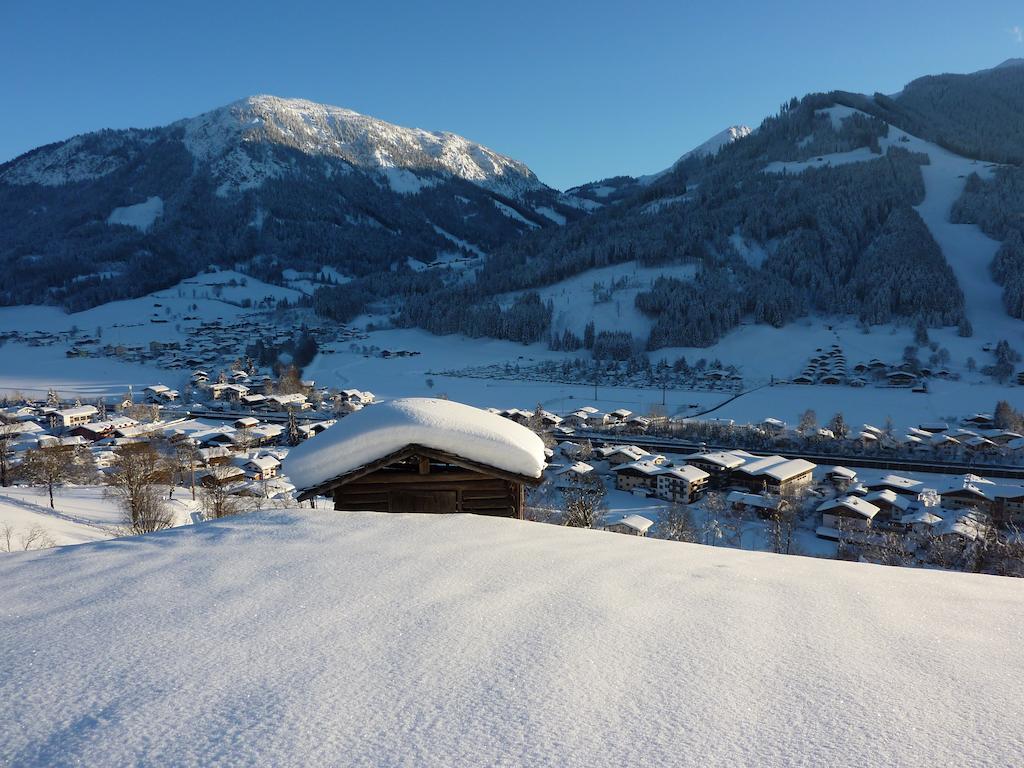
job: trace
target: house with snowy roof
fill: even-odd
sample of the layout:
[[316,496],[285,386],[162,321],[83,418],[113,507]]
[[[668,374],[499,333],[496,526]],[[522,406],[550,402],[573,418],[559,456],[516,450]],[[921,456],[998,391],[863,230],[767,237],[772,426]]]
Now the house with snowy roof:
[[[843,530],[866,530],[871,526],[871,522],[880,510],[878,506],[858,496],[847,495],[839,498],[827,501],[818,507],[818,512],[822,514],[822,528],[838,531]],[[823,535],[820,529],[818,535]]]
[[753,512],[764,518],[769,518],[780,509],[781,499],[776,496],[767,496],[759,494],[753,494],[740,491],[732,491],[726,497],[726,502],[734,512]]
[[268,480],[277,476],[281,463],[277,458],[267,455],[253,457],[243,463],[242,468],[248,477],[256,481]]
[[804,459],[787,459],[781,456],[774,455],[765,457],[754,457],[733,471],[732,480],[735,484],[744,485],[754,492],[765,490],[776,495],[788,493],[810,483],[816,465]]
[[665,468],[656,477],[656,496],[661,499],[675,503],[690,504],[697,500],[702,496],[710,477],[708,473],[696,467],[688,465]]
[[57,410],[53,411],[59,425],[65,429],[69,429],[89,422],[98,412],[97,408],[91,405],[83,405],[70,408]]
[[997,484],[987,479],[967,474],[956,484],[940,492],[941,503],[944,508],[955,510],[965,510],[976,509],[991,515],[993,522],[999,525],[1021,525],[1024,521],[1024,485]]
[[524,489],[541,483],[546,460],[543,441],[530,430],[496,414],[453,401],[425,398],[408,398],[389,401],[347,416],[322,434],[290,450],[283,469],[299,491],[299,501],[323,495],[333,495],[335,510],[392,512],[463,513],[522,518],[525,504]]
[[621,517],[603,526],[603,530],[607,531],[644,537],[653,524],[653,521],[640,515],[630,514]]
[[736,451],[721,452],[706,452],[689,455],[685,457],[686,463],[703,470],[709,474],[709,486],[716,488],[726,485],[733,471],[745,463],[751,455]]
[[621,464],[611,469],[615,477],[616,489],[629,492],[640,491],[653,494],[657,489],[657,476],[665,469],[661,465],[648,461],[641,460],[625,464]]

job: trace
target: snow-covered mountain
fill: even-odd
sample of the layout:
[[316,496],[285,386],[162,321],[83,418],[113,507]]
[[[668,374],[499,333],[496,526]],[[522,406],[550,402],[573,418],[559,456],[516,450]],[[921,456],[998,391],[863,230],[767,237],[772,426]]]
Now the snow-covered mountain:
[[[307,155],[338,158],[361,170],[381,173],[396,192],[416,191],[429,181],[419,175],[424,172],[460,178],[509,197],[520,198],[526,193],[547,189],[526,165],[455,134],[402,127],[346,109],[299,99],[288,99],[259,94],[166,127],[168,132],[181,134],[184,144],[198,163],[210,163],[213,174],[221,183],[217,192],[225,194],[260,186],[264,180],[287,173],[287,165],[271,161],[253,162],[244,147],[261,144],[288,147]],[[159,137],[160,131],[102,132],[104,140],[94,145],[95,135],[80,137],[34,151],[0,171],[0,180],[12,184],[57,185],[102,178],[131,161],[131,153],[119,153],[118,133],[139,143],[140,150]]]
[[316,270],[325,264],[351,276],[475,259],[525,232],[563,224],[586,214],[563,201],[524,164],[456,134],[402,127],[346,109],[301,100],[262,95],[250,97],[200,115],[157,128],[100,131],[39,148],[0,166],[0,265],[15,268],[0,276],[0,303],[33,303],[46,299],[80,307],[165,286],[211,263],[232,264],[259,259],[257,275],[271,280],[281,269]]

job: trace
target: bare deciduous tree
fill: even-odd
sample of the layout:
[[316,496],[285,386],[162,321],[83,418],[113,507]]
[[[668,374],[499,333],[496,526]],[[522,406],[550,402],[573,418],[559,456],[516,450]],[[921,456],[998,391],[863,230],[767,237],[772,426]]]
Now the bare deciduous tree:
[[238,497],[230,493],[226,486],[215,482],[207,486],[205,484],[200,491],[200,500],[204,511],[208,517],[216,519],[236,514],[241,510]]
[[669,540],[695,543],[699,540],[699,530],[693,518],[691,510],[684,504],[673,503],[667,507],[655,531],[657,537]]
[[164,499],[160,485],[168,483],[174,469],[152,443],[138,443],[118,447],[106,479],[110,493],[118,500],[124,510],[126,522],[131,532],[136,534],[147,533],[170,527],[173,517]]
[[48,492],[50,508],[55,509],[54,496],[55,487],[66,481],[71,475],[73,468],[71,461],[73,450],[59,446],[51,447],[32,449],[26,452],[19,469],[23,477],[31,483],[45,486]]
[[571,527],[592,528],[599,517],[605,494],[605,489],[599,481],[590,483],[583,483],[565,489],[563,505],[564,512],[562,521],[564,525]]
[[11,477],[11,461],[13,453],[13,447],[14,441],[17,435],[17,426],[10,424],[6,424],[0,423],[0,486],[7,487],[10,483]]
[[35,524],[16,537],[16,531],[13,526],[6,524],[0,527],[0,552],[13,552],[19,550],[26,551],[49,548],[57,545],[44,527]]

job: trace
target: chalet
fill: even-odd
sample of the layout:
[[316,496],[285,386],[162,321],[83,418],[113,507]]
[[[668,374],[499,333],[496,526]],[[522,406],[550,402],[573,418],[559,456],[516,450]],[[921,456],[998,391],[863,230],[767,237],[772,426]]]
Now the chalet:
[[259,456],[250,459],[241,466],[245,472],[251,479],[259,481],[268,480],[277,476],[281,462],[273,456]]
[[95,406],[88,405],[53,411],[59,425],[64,428],[68,429],[88,423],[99,412]]
[[913,497],[917,497],[924,487],[922,482],[891,474],[883,476],[880,480],[868,483],[867,487],[869,491],[875,491],[887,489],[891,490],[896,493]]
[[234,456],[234,452],[230,448],[222,446],[211,446],[197,450],[197,457],[201,463],[207,466],[212,466],[225,465],[231,462]]
[[632,416],[627,421],[627,426],[640,432],[644,432],[649,428],[651,421],[649,418],[642,416]]
[[0,410],[0,422],[9,423],[33,420],[37,414],[36,409],[28,406],[16,406]]
[[629,492],[642,491],[653,494],[657,489],[657,475],[663,471],[663,467],[652,462],[639,461],[620,465],[612,469],[616,479],[616,489]]
[[1024,486],[1010,485],[998,485],[984,478],[968,475],[962,479],[960,484],[940,492],[942,506],[948,509],[977,509],[990,515],[997,525],[1021,525],[1024,521]]
[[635,462],[640,460],[648,453],[637,446],[627,445],[620,445],[597,449],[597,455],[608,462],[609,466],[612,467]]
[[857,475],[855,471],[842,466],[834,466],[826,472],[825,479],[833,485],[839,488],[847,488],[856,481]]
[[235,443],[235,429],[226,427],[216,427],[204,430],[194,432],[191,436],[198,444],[206,446],[229,446]]
[[879,512],[879,507],[863,498],[849,495],[828,501],[819,506],[817,511],[822,514],[822,527],[838,531],[843,530],[867,530],[871,525],[872,520]]
[[603,526],[603,530],[607,531],[644,537],[653,524],[653,521],[640,515],[630,514],[620,518]]
[[259,420],[253,417],[242,417],[234,420],[234,427],[237,429],[251,429],[259,425]]
[[541,439],[528,429],[486,411],[451,401],[425,398],[396,399],[349,415],[323,434],[292,449],[285,463],[285,471],[299,490],[299,501],[327,494],[333,495],[336,510],[395,512],[467,513],[522,518],[524,507],[524,486],[540,484],[545,464],[544,448]]
[[895,521],[900,519],[907,514],[911,506],[911,501],[907,496],[898,494],[888,488],[871,492],[863,496],[864,501],[872,503],[879,508],[879,514],[891,520]]
[[768,456],[751,460],[734,470],[732,480],[736,484],[745,486],[755,493],[764,490],[776,495],[782,495],[796,490],[811,483],[816,465],[803,459],[789,459],[779,456]]
[[770,434],[778,434],[785,430],[786,426],[785,422],[778,419],[769,417],[763,420],[760,425],[761,429]]
[[608,414],[610,420],[616,423],[620,423],[627,422],[633,415],[632,411],[623,408],[612,411]]
[[733,470],[743,465],[752,456],[741,452],[732,451],[730,452],[714,452],[693,454],[685,457],[686,463],[703,470],[709,474],[708,486],[714,488],[720,488],[727,484]]
[[706,472],[693,466],[686,465],[664,469],[661,473],[656,475],[656,493],[657,497],[667,501],[685,504],[691,503],[697,500],[702,496],[710,475]]
[[908,532],[920,535],[925,535],[930,534],[934,527],[938,524],[942,523],[944,519],[925,509],[919,509],[902,516],[899,520],[900,526]]
[[339,394],[344,400],[358,403],[362,405],[372,404],[375,400],[375,396],[372,392],[366,391],[361,391],[357,389],[344,389]]
[[769,518],[777,512],[781,504],[781,498],[747,493],[739,491],[731,491],[726,498],[726,502],[733,511],[738,513],[753,512],[764,518]]
[[532,416],[532,412],[517,408],[511,408],[498,412],[498,414],[520,425],[526,425]]
[[245,471],[240,467],[225,464],[208,467],[200,477],[201,484],[206,487],[222,487],[246,480]]
[[982,429],[991,429],[995,427],[994,417],[988,413],[977,413],[963,420],[963,425],[971,426]]
[[590,414],[582,410],[578,410],[563,417],[561,426],[572,428],[579,428],[587,426]]
[[566,457],[575,460],[584,452],[583,447],[577,443],[569,441],[562,441],[557,446],[558,450]]
[[898,370],[886,374],[886,381],[889,386],[898,387],[912,387],[918,378],[911,372]]
[[138,424],[135,420],[125,417],[119,417],[103,422],[92,422],[80,425],[70,430],[70,434],[76,436],[80,436],[91,442],[114,436],[117,430]]
[[305,440],[320,434],[330,427],[334,425],[337,420],[328,420],[297,425],[300,435]]
[[600,483],[600,480],[594,472],[594,467],[586,462],[577,461],[568,466],[560,468],[554,472],[556,484],[561,487],[577,486],[587,484],[595,484]]
[[222,399],[234,402],[238,402],[241,398],[249,393],[249,388],[245,385],[237,383],[216,383],[210,386],[210,393],[214,399]]
[[932,435],[948,431],[949,425],[944,422],[926,422],[918,425],[918,430],[921,432],[926,432]]
[[992,441],[998,445],[1004,446],[1009,444],[1010,442],[1024,438],[1024,435],[1008,430],[996,429],[982,430],[982,436]]
[[144,391],[149,402],[158,403],[177,400],[179,397],[179,392],[161,384],[147,386]]
[[312,408],[312,404],[307,401],[305,395],[301,393],[294,393],[290,394],[285,394],[271,395],[266,398],[266,404],[279,410],[287,410],[291,409],[304,410]]

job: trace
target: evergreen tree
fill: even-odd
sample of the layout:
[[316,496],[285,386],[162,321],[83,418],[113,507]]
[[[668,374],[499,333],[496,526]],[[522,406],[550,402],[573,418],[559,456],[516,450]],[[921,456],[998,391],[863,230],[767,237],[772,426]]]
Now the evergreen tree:
[[299,429],[294,409],[289,409],[287,428],[287,444],[293,447],[299,445],[302,440],[301,433]]

